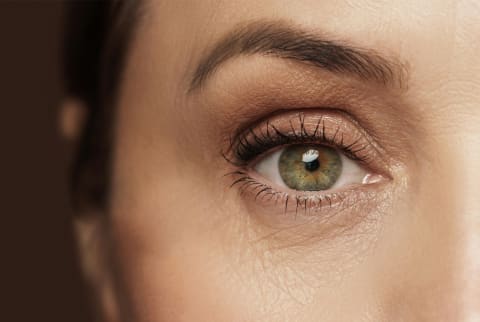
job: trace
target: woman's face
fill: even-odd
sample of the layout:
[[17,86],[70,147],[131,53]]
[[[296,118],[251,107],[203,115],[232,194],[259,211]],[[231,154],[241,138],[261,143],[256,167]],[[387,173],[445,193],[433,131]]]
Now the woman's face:
[[111,205],[102,235],[113,261],[105,280],[107,314],[133,321],[477,321],[480,317],[480,55],[480,5],[476,0],[384,1],[251,0],[234,1],[146,1],[128,57],[117,109]]

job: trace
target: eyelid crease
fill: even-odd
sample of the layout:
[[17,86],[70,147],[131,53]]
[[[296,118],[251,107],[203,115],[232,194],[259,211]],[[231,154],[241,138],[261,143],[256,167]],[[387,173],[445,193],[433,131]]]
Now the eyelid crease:
[[380,149],[366,133],[360,129],[359,125],[336,112],[322,110],[310,111],[298,111],[276,115],[244,129],[230,139],[230,144],[226,153],[223,153],[225,159],[236,166],[246,167],[266,152],[285,146],[295,144],[319,144],[333,147],[338,149],[351,159],[367,165],[371,163],[371,158],[381,159]]

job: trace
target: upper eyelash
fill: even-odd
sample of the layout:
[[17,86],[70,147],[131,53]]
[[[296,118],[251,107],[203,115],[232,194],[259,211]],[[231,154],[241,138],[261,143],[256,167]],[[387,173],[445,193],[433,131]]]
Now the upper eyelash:
[[[300,131],[296,130],[290,119],[290,128],[291,132],[283,132],[267,121],[265,131],[255,131],[254,127],[249,127],[234,139],[231,139],[229,148],[230,154],[233,158],[222,152],[225,159],[236,166],[245,166],[255,158],[269,150],[276,147],[294,144],[311,143],[319,143],[332,146],[339,149],[348,157],[353,160],[364,163],[367,162],[368,154],[362,155],[359,153],[367,148],[367,143],[359,144],[361,137],[348,144],[344,143],[344,135],[340,131],[340,126],[334,131],[333,135],[329,135],[326,130],[324,117],[320,117],[316,125],[314,130],[309,133],[305,126],[305,115],[299,114]],[[249,140],[248,133],[251,137]]]

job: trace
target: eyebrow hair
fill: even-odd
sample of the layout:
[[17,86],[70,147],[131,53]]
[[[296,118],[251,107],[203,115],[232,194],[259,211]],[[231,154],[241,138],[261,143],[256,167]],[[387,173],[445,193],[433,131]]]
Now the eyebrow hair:
[[363,80],[372,81],[386,86],[396,85],[402,89],[404,81],[407,77],[405,66],[399,62],[382,56],[372,50],[358,48],[323,38],[318,35],[294,27],[282,22],[255,22],[235,28],[219,41],[208,54],[200,62],[195,70],[190,85],[190,91],[200,88],[222,63],[236,56],[243,55],[262,54],[309,64],[330,72],[355,76]]

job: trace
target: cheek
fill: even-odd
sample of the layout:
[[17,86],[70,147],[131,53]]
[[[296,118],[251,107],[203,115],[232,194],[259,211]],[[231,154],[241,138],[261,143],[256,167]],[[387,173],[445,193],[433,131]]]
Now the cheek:
[[[266,301],[256,290],[262,289],[262,277],[256,274],[257,259],[246,241],[244,222],[232,220],[230,216],[238,214],[235,203],[230,205],[231,212],[222,212],[216,199],[221,192],[205,188],[200,190],[195,179],[191,181],[171,180],[165,174],[162,187],[144,187],[144,189],[153,189],[159,196],[149,199],[146,193],[132,191],[128,197],[117,195],[112,211],[112,233],[119,276],[118,282],[122,300],[133,321],[231,321],[256,320],[266,320],[255,316],[263,309]],[[265,296],[275,298],[275,293]]]
[[[327,316],[353,321],[371,299],[363,293],[375,293],[368,272],[373,262],[365,254],[371,243],[371,229],[365,226],[358,228],[341,241],[322,240],[321,229],[312,227],[309,231],[287,229],[282,232],[254,220],[236,192],[230,189],[223,176],[229,170],[226,162],[221,157],[219,147],[209,135],[202,136],[200,127],[209,128],[208,124],[197,122],[202,116],[188,118],[196,121],[190,123],[177,114],[154,115],[153,110],[120,115],[116,144],[110,218],[115,267],[121,305],[133,321],[295,321],[317,321]],[[362,257],[364,262],[352,278],[347,273]],[[345,300],[350,310],[343,311]],[[337,280],[345,280],[341,288]]]
[[[114,170],[111,210],[111,224],[116,266],[119,271],[118,278],[119,287],[124,305],[134,321],[233,321],[231,317],[240,316],[247,306],[239,295],[243,286],[234,277],[233,267],[232,236],[241,236],[228,214],[222,213],[220,207],[224,193],[217,181],[221,176],[215,164],[205,162],[202,154],[214,154],[210,150],[199,153],[198,144],[203,138],[183,129],[191,127],[172,116],[160,118],[156,115],[155,119],[163,123],[160,129],[152,124],[152,117],[140,118],[124,116],[120,118]],[[183,141],[182,137],[197,138],[196,142],[190,139]],[[230,209],[235,213],[236,205],[230,205]]]
[[[187,162],[169,149],[167,144],[162,147],[169,158],[157,158],[137,146],[118,159],[112,199],[111,222],[116,268],[118,272],[118,288],[121,292],[123,306],[133,321],[297,321],[318,321],[325,317],[352,319],[363,311],[372,289],[375,284],[368,269],[372,262],[368,260],[356,277],[348,277],[337,267],[347,267],[359,259],[357,239],[342,243],[319,243],[309,245],[308,241],[289,237],[282,238],[282,246],[268,238],[267,234],[248,219],[249,215],[240,207],[234,194],[223,185],[217,170],[201,162]],[[346,279],[342,287],[336,282],[340,279]],[[133,166],[142,159],[142,167]],[[348,305],[342,304],[348,299]]]

